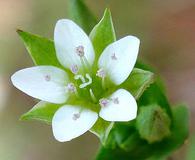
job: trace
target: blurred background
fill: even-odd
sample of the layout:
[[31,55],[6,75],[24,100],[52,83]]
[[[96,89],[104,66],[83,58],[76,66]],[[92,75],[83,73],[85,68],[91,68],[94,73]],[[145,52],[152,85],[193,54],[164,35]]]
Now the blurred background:
[[[93,135],[88,133],[73,141],[66,143],[60,143],[54,140],[50,126],[37,122],[25,122],[19,121],[20,115],[29,110],[35,104],[34,100],[13,87],[10,81],[10,76],[16,71],[20,69],[32,66],[32,62],[24,46],[15,31],[18,28],[47,37],[52,38],[55,24],[58,19],[67,18],[68,0],[60,0],[56,1],[48,0],[0,0],[0,95],[0,160],[41,160],[45,159],[50,160],[89,160],[93,158],[99,146],[97,138]],[[191,115],[191,135],[195,130],[195,72],[195,0],[144,0],[140,1],[134,0],[125,0],[121,1],[117,0],[86,0],[86,2],[91,9],[98,17],[102,16],[105,7],[109,7],[112,11],[114,23],[118,38],[131,34],[138,36],[141,40],[141,44],[140,57],[150,64],[152,64],[162,76],[165,81],[169,98],[172,104],[180,102],[184,102],[189,105]],[[182,148],[175,152],[172,158],[175,160],[186,160],[188,142]]]

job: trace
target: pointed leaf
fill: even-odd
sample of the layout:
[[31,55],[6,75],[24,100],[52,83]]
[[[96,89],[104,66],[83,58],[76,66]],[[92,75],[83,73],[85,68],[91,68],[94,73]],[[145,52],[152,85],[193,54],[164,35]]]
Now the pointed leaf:
[[145,90],[152,82],[153,84],[154,78],[154,74],[152,72],[143,70],[141,69],[134,68],[127,80],[122,84],[121,84],[120,88],[123,88],[131,92],[131,93],[136,99],[140,99],[139,98]]
[[96,58],[99,58],[100,55],[103,51],[108,45],[116,40],[116,37],[113,24],[110,10],[106,9],[104,13],[103,17],[100,21],[93,29],[90,34],[90,37],[92,41],[96,54]]
[[62,104],[54,104],[42,101],[39,102],[39,103],[34,106],[31,110],[26,113],[22,115],[20,119],[23,120],[35,120],[42,121],[48,124],[51,124],[52,120],[53,117],[56,111],[62,106],[64,105]]
[[86,33],[89,33],[93,27],[94,27],[97,22],[96,18],[95,17],[89,9],[83,2],[82,0],[69,0],[69,12],[70,18],[84,29]]
[[101,118],[99,118],[95,124],[90,130],[90,131],[96,135],[100,140],[103,145],[105,145],[106,141],[111,130],[114,124],[114,122],[110,122],[106,121]]
[[57,59],[55,50],[53,41],[46,38],[41,37],[36,35],[30,34],[32,33],[25,32],[21,30],[17,30],[17,32],[23,41],[29,53],[35,64],[36,65],[50,65],[63,68],[60,64]]

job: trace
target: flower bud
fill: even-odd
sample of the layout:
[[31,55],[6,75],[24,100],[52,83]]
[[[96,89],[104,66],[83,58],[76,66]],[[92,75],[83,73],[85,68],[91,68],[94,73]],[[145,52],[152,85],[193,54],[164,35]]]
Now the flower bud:
[[138,115],[136,123],[136,126],[141,137],[142,138],[146,140],[150,143],[152,143],[160,141],[166,137],[170,135],[170,129],[171,121],[168,115],[167,114],[160,106],[156,105],[151,105],[149,106],[144,106],[140,108],[140,112]]

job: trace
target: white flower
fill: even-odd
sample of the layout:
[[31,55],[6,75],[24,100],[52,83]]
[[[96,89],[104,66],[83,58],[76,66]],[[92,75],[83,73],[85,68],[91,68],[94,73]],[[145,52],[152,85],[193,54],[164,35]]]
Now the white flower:
[[[70,20],[64,19],[58,21],[55,28],[54,39],[55,47],[58,60],[64,66],[64,70],[53,66],[37,66],[21,70],[15,73],[11,78],[13,83],[18,89],[35,98],[45,101],[58,104],[63,104],[61,108],[54,115],[52,122],[53,133],[56,139],[61,142],[68,141],[81,135],[88,131],[96,122],[98,118],[98,112],[100,117],[107,121],[115,122],[116,121],[129,121],[136,118],[137,112],[137,106],[136,101],[132,95],[127,90],[120,88],[110,95],[107,95],[112,88],[121,84],[128,78],[135,64],[137,57],[140,43],[139,39],[133,36],[127,36],[107,46],[99,58],[99,61],[95,56],[93,46],[89,38],[80,27]],[[73,105],[68,101],[71,96],[75,97],[83,101],[87,101],[88,106],[83,105],[84,103]],[[69,70],[72,73],[65,72],[65,70]]]

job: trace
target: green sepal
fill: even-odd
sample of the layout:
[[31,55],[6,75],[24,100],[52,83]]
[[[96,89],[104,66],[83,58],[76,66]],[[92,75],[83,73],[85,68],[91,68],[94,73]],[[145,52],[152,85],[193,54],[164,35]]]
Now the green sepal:
[[146,140],[150,143],[152,143],[160,141],[166,137],[168,137],[170,134],[171,133],[170,128],[171,121],[169,117],[165,111],[160,107],[159,106],[154,104],[154,105],[140,107],[139,113],[137,118],[136,121],[136,125],[139,133],[141,137],[142,138]]
[[57,58],[56,55],[55,49],[53,41],[43,37],[26,32],[25,32],[21,30],[17,30],[17,32],[23,41],[31,57],[32,58],[35,65],[50,65],[58,67],[63,68],[60,63],[59,63]]
[[95,17],[89,9],[83,2],[82,0],[69,0],[69,11],[70,19],[71,19],[83,28],[86,33],[89,33],[94,26],[96,25],[97,21],[96,17]]
[[105,145],[106,142],[109,134],[114,124],[114,122],[110,122],[106,121],[99,117],[97,121],[94,126],[89,130],[96,135],[100,140],[103,146],[104,145]]
[[127,80],[119,86],[119,88],[123,88],[131,92],[131,93],[136,99],[140,99],[139,98],[143,93],[150,85],[151,84],[154,82],[154,74],[152,72],[143,70],[142,69],[134,68]]
[[[157,104],[161,107],[165,109],[167,113],[170,116],[171,120],[173,116],[172,113],[171,107],[170,105],[167,97],[165,91],[164,85],[161,80],[160,76],[158,76],[155,74],[155,82],[151,84],[149,88],[145,91],[139,99],[138,104],[138,106],[144,106],[152,104]],[[136,66],[136,67],[141,68],[141,69],[150,71],[154,73],[156,71],[148,65],[145,64],[140,62],[141,61],[137,61]]]
[[51,124],[52,120],[53,117],[55,113],[62,105],[63,104],[54,104],[42,101],[41,101],[35,105],[31,110],[24,114],[20,117],[20,120],[36,120],[44,122],[48,124]]
[[114,27],[113,25],[111,13],[109,9],[106,9],[102,18],[98,24],[94,27],[90,34],[90,38],[93,44],[96,55],[96,60],[97,60],[105,48],[110,44],[115,41],[116,41],[116,37]]

